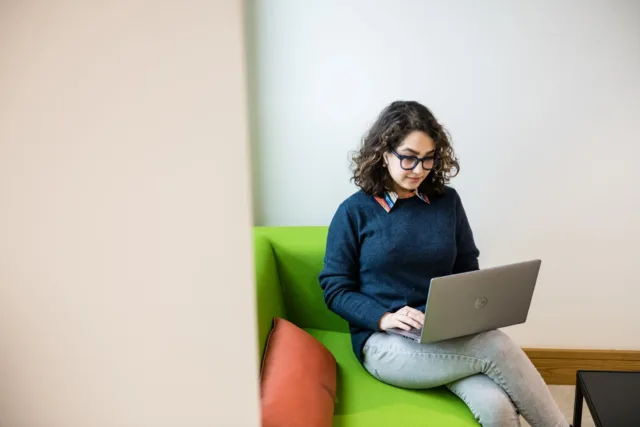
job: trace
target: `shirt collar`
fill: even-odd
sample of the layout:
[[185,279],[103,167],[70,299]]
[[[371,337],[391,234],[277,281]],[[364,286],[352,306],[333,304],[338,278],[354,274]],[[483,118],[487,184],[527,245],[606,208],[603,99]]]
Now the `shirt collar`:
[[[374,196],[375,200],[384,208],[386,212],[390,212],[400,197],[397,193],[391,190],[386,190],[383,196]],[[411,193],[407,196],[401,198],[410,198],[415,196],[427,203],[431,203],[430,202],[427,196],[416,189],[415,191]]]

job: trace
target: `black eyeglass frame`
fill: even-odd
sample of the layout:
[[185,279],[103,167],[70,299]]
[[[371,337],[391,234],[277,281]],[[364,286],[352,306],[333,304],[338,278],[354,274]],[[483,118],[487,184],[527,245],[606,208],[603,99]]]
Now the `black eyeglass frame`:
[[[412,170],[416,167],[419,162],[422,163],[422,168],[425,170],[431,170],[435,168],[437,159],[435,155],[427,156],[420,158],[416,156],[402,155],[393,150],[390,151],[398,158],[400,163],[400,167],[404,170]],[[402,162],[406,159],[412,159],[413,163],[412,167],[407,168],[403,167]],[[426,167],[425,164],[426,161],[433,162],[432,167]]]

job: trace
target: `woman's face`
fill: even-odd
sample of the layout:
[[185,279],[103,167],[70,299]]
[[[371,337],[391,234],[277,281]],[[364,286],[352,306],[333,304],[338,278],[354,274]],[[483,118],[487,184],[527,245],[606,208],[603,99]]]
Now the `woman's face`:
[[434,158],[436,145],[432,138],[422,131],[413,131],[405,138],[395,150],[384,154],[384,160],[389,174],[392,179],[394,186],[393,190],[400,195],[406,195],[416,190],[429,174],[434,163]]

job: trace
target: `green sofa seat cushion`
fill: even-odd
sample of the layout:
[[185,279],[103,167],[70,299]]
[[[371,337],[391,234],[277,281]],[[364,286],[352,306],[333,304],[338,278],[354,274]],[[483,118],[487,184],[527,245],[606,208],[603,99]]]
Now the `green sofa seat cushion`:
[[338,366],[338,402],[336,406],[333,427],[423,426],[452,427],[475,426],[479,425],[463,401],[443,387],[429,390],[406,390],[390,386],[379,381],[373,377],[362,367],[353,354],[349,333],[306,328],[306,330],[330,350],[337,360]]

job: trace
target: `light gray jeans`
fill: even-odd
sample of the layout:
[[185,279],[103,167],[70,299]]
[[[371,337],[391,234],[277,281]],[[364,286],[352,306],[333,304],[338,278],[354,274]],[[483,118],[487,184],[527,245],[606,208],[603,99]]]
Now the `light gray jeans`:
[[444,385],[463,400],[483,427],[509,427],[520,426],[520,413],[532,427],[567,427],[568,423],[554,401],[543,379],[521,348],[504,333],[498,330],[429,344],[421,344],[403,337],[382,332],[373,334],[365,344],[363,351],[364,365],[368,372],[382,382],[402,388],[415,389],[426,389]]

